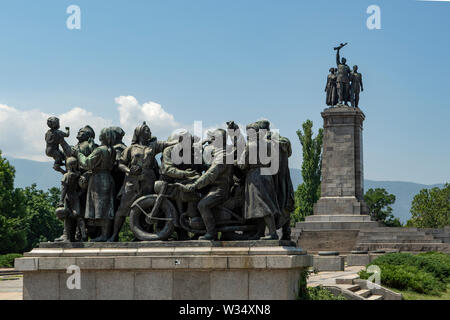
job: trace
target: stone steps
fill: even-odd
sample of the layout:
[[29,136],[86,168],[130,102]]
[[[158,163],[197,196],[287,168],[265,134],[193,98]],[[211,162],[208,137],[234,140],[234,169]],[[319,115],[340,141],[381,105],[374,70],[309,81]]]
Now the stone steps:
[[350,221],[348,222],[297,222],[295,229],[300,229],[308,231],[331,230],[359,230],[363,228],[367,229],[368,228],[377,228],[379,225],[379,223],[375,221],[357,222]]
[[367,289],[360,289],[356,291],[355,290],[355,294],[356,294],[362,297],[367,298],[370,296],[371,296],[371,291]]
[[431,235],[426,234],[423,232],[406,232],[402,233],[400,232],[396,233],[392,232],[380,232],[375,230],[371,232],[359,232],[359,236],[362,237],[384,237],[393,238],[391,237],[410,239],[408,238],[415,239],[420,238],[429,239],[433,239],[435,238]]
[[[368,289],[364,289],[359,286],[361,285],[355,284],[337,284],[332,287],[336,287],[344,291],[347,290],[351,292],[350,294],[346,294],[347,298],[354,300],[358,299],[374,301],[375,300],[383,300],[383,295],[375,294],[372,293],[372,290]],[[355,297],[355,295],[357,296],[359,297]]]
[[370,232],[370,233],[374,232],[378,232],[397,233],[412,233],[423,232],[425,235],[425,232],[420,230],[416,228],[396,227],[378,227],[378,228],[374,230],[374,229],[363,228],[359,231],[364,232]]
[[379,300],[383,300],[383,296],[381,295],[372,295],[368,297],[367,300],[375,301]]
[[372,251],[382,249],[395,249],[400,251],[413,252],[435,251],[444,252],[448,252],[449,248],[449,245],[444,243],[415,243],[411,242],[403,243],[395,242],[387,243],[389,242],[381,243],[372,242],[368,243],[358,243],[355,250],[361,250]]
[[351,284],[342,284],[338,286],[342,287],[344,289],[354,292],[359,291],[361,289],[359,285]]
[[409,240],[389,239],[376,239],[370,238],[368,239],[359,239],[359,244],[368,243],[428,243],[439,244],[443,241],[433,240],[413,239]]

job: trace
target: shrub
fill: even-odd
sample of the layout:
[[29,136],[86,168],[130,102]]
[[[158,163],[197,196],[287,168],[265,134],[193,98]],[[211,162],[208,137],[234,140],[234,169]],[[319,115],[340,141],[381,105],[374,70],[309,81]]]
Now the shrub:
[[14,254],[14,253],[12,254],[0,255],[0,267],[3,268],[13,268],[14,266],[14,259],[16,258],[20,258],[23,256],[20,254]]
[[308,295],[307,299],[304,300],[347,300],[344,296],[340,295],[335,295],[330,291],[327,289],[320,286],[316,286],[318,287],[311,287],[307,289]]
[[[368,265],[377,265],[381,271],[381,283],[389,287],[404,290],[412,290],[416,292],[426,294],[439,295],[446,290],[446,285],[450,280],[450,257],[445,254],[432,252],[415,255],[407,253],[393,253],[384,255],[374,260]],[[371,274],[364,270],[360,272],[360,278],[367,279]]]

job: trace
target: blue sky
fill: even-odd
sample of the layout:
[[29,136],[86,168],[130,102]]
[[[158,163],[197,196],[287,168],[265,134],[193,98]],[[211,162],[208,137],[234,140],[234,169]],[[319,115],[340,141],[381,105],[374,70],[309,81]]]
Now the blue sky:
[[[295,132],[306,119],[312,119],[316,129],[323,124],[320,113],[325,106],[324,90],[328,69],[335,64],[333,47],[342,42],[350,42],[341,52],[351,66],[358,64],[366,90],[361,95],[360,105],[366,116],[364,127],[364,156],[365,178],[375,180],[398,180],[432,184],[450,180],[449,120],[450,116],[449,74],[450,70],[450,2],[421,2],[412,0],[282,1],[241,1],[187,0],[153,1],[145,0],[117,1],[31,1],[16,0],[0,3],[0,104],[12,107],[17,115],[32,109],[47,114],[61,114],[77,107],[117,124],[121,121],[116,98],[122,96],[133,96],[140,104],[151,101],[161,105],[165,113],[173,116],[176,123],[191,124],[196,120],[202,120],[205,126],[213,126],[232,119],[245,124],[260,118],[268,118],[281,134],[291,139],[295,151],[289,165],[300,168],[301,164],[301,147]],[[67,30],[66,25],[66,8],[73,3],[81,8],[81,30]],[[368,30],[366,8],[373,3],[381,7],[381,30]],[[6,155],[15,156],[9,145],[0,138],[0,147]],[[19,123],[8,138],[19,135],[23,123]],[[20,157],[27,157],[24,149]]]

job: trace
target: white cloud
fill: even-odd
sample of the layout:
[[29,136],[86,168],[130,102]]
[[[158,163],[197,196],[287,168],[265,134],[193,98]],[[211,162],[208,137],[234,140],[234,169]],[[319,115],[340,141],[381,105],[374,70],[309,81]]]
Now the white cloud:
[[[62,131],[67,125],[71,131],[67,141],[71,146],[77,143],[76,137],[78,130],[86,125],[92,126],[96,133],[96,139],[98,143],[98,134],[102,128],[118,124],[113,122],[111,114],[106,118],[100,117],[85,109],[76,107],[58,115],[52,115],[36,109],[26,110],[21,110],[0,103],[0,148],[5,156],[38,161],[53,161],[45,155],[45,134],[48,129],[46,122],[47,118],[51,116],[59,117]],[[149,125],[154,136],[161,140],[166,140],[175,130],[183,128],[193,133],[194,124],[184,124],[176,121],[174,116],[163,109],[161,105],[151,101],[140,104],[134,96],[120,96],[114,99],[117,105],[119,124],[126,133],[124,142],[129,145],[135,128],[144,121]],[[226,128],[226,123],[220,125],[203,127],[201,136],[206,138],[206,132],[219,127]],[[245,126],[240,123],[241,131],[245,136]]]
[[165,111],[160,104],[153,102],[147,102],[141,105],[134,96],[121,96],[116,98],[115,97],[115,102],[119,105],[118,108],[121,126],[127,134],[126,141],[129,142],[133,134],[135,128],[140,125],[144,120],[149,125],[153,134],[162,140],[166,140],[173,131],[182,127],[188,130],[191,126],[182,125],[182,124],[176,121],[173,115]]
[[[10,156],[16,158],[33,160],[38,161],[47,161],[52,160],[45,155],[45,134],[48,129],[46,121],[51,115],[36,109],[30,110],[20,110],[6,105],[0,104],[0,148],[4,155]],[[69,144],[76,144],[76,138],[77,130],[86,124],[90,124],[97,132],[103,128],[111,125],[112,121],[95,116],[92,113],[77,107],[58,115],[62,129],[67,126],[71,128],[71,135],[67,140]]]
[[[71,145],[77,144],[76,136],[79,129],[86,125],[92,126],[96,133],[96,141],[98,141],[98,134],[102,128],[115,125],[111,119],[98,116],[80,107],[75,107],[64,113],[57,115],[48,114],[37,109],[27,110],[21,110],[0,103],[0,149],[4,155],[15,158],[26,159],[38,161],[53,161],[45,155],[45,134],[48,129],[46,121],[49,116],[56,116],[60,118],[61,131],[67,126],[72,130],[67,142]],[[152,133],[160,139],[165,140],[174,130],[183,127],[189,130],[192,126],[183,125],[175,120],[174,116],[163,109],[161,105],[154,102],[147,102],[141,105],[134,96],[121,96],[114,99],[118,106],[120,126],[126,131],[125,142],[129,145],[135,128],[144,121],[151,127]]]

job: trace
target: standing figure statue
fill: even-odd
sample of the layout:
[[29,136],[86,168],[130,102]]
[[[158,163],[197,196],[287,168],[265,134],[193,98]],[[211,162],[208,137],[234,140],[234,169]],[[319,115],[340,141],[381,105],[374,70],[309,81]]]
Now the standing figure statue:
[[[47,132],[45,136],[46,146],[46,155],[54,159],[54,170],[59,172],[65,175],[66,171],[60,167],[64,165],[65,158],[71,156],[71,148],[67,143],[64,138],[69,137],[70,133],[69,127],[66,127],[66,132],[59,130],[60,126],[59,118],[55,117],[51,117],[47,119],[47,124],[50,129]],[[60,145],[63,149],[63,153],[59,148]]]
[[350,67],[346,64],[347,60],[343,57],[341,61],[340,56],[340,50],[348,43],[342,44],[334,49],[337,51],[336,56],[337,72],[337,76],[336,83],[337,81],[338,99],[340,104],[345,103],[345,105],[348,105],[348,101],[350,101],[349,83],[350,81]]
[[240,169],[246,173],[245,184],[245,193],[244,214],[245,220],[256,219],[263,219],[265,224],[269,231],[269,236],[261,236],[260,240],[278,240],[276,224],[275,220],[281,213],[277,199],[277,193],[273,176],[261,174],[261,168],[267,166],[262,164],[258,155],[255,164],[251,155],[259,150],[261,142],[269,145],[271,142],[259,136],[260,132],[261,124],[257,123],[247,124],[247,136],[248,142],[239,164]]
[[64,228],[63,235],[55,240],[55,242],[75,242],[75,233],[78,226],[80,230],[82,241],[87,241],[86,229],[83,216],[81,215],[80,204],[80,192],[78,182],[80,175],[77,169],[78,164],[77,159],[73,157],[69,157],[66,161],[66,165],[67,173],[65,173],[61,182],[61,199],[56,212],[57,217],[64,222]]
[[126,174],[122,188],[119,194],[121,201],[114,220],[114,227],[112,236],[107,241],[114,242],[118,240],[118,236],[121,229],[126,218],[129,214],[131,206],[135,200],[144,195],[154,194],[154,185],[159,173],[155,171],[156,165],[156,161],[155,156],[160,153],[166,148],[178,142],[164,142],[153,139],[151,129],[144,121],[143,124],[137,127],[134,132],[131,145],[123,151],[119,163],[119,169]]
[[330,106],[334,106],[336,105],[338,101],[337,84],[337,78],[336,73],[335,75],[337,69],[333,68],[330,68],[329,71],[330,73],[327,78],[327,83],[325,88],[326,96],[326,105]]
[[115,159],[115,152],[113,148],[114,139],[114,135],[111,128],[104,128],[101,132],[99,138],[101,145],[94,150],[88,157],[82,153],[73,149],[77,156],[80,167],[81,168],[92,173],[89,179],[87,191],[87,197],[85,213],[85,219],[89,219],[101,225],[101,236],[90,240],[94,242],[103,242],[108,239],[112,222],[114,218],[114,206],[113,202],[114,190],[114,181],[111,172]]
[[121,170],[119,168],[120,161],[122,154],[127,147],[122,140],[125,135],[125,133],[123,129],[119,127],[112,127],[113,132],[114,136],[114,140],[113,147],[115,151],[115,155],[116,155],[112,173],[115,185],[114,198],[114,207],[115,213],[120,205],[120,198],[119,194],[125,178],[125,173]]
[[355,65],[351,74],[351,101],[352,107],[358,108],[359,104],[359,96],[361,91],[364,91],[363,86],[362,77],[361,73],[358,73],[358,67],[359,66]]

